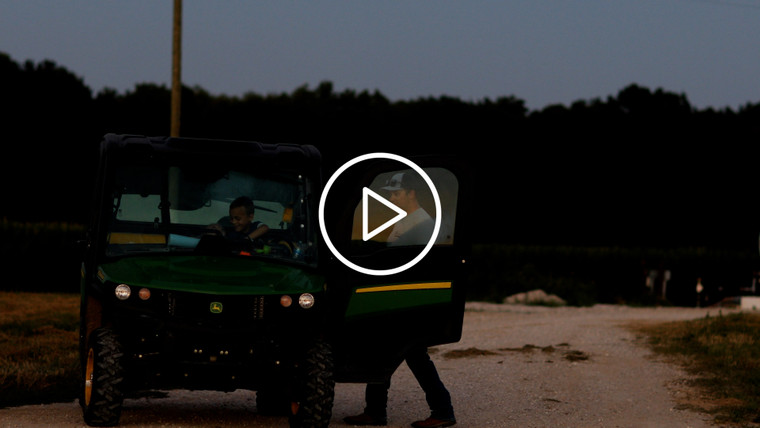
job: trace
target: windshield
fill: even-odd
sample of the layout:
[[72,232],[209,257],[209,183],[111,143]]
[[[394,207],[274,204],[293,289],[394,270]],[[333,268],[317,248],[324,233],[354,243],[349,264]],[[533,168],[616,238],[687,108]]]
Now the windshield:
[[113,199],[112,218],[107,239],[107,256],[141,253],[169,252],[270,257],[310,263],[316,260],[315,231],[307,221],[308,181],[300,175],[280,173],[263,177],[248,171],[232,170],[218,170],[178,167],[131,166],[118,168],[113,183]]

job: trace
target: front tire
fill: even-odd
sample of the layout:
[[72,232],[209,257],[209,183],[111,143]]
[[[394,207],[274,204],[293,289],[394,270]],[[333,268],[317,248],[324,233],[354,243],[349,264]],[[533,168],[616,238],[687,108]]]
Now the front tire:
[[118,339],[112,330],[105,328],[99,328],[92,333],[84,362],[82,393],[80,400],[85,423],[91,426],[113,426],[119,423],[123,401],[123,395],[122,386],[124,378],[123,358],[124,354]]
[[291,412],[289,419],[291,428],[323,428],[328,426],[332,415],[335,382],[333,357],[331,347],[325,341],[317,341],[307,350],[304,360],[301,364],[298,379],[298,395],[291,405]]

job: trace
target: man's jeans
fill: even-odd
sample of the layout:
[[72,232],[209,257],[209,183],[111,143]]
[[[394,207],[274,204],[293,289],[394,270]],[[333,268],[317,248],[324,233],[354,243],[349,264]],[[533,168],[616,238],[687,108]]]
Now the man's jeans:
[[[425,394],[426,400],[431,411],[431,416],[438,419],[454,420],[454,413],[449,392],[441,381],[434,364],[428,354],[426,347],[413,347],[404,358],[406,362]],[[378,418],[385,418],[388,398],[388,391],[390,387],[390,381],[382,384],[367,384],[365,395],[366,404],[365,413]]]

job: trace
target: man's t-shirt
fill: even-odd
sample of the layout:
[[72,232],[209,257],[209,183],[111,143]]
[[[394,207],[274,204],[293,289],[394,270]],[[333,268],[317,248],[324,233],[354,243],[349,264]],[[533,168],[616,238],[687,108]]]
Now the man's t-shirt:
[[422,208],[419,208],[396,223],[387,240],[391,246],[406,245],[424,245],[429,242],[434,226],[434,222],[431,216]]

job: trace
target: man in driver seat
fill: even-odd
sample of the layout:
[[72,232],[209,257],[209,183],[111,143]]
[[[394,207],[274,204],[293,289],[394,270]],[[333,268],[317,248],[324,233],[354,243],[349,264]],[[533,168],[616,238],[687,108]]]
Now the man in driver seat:
[[234,241],[242,241],[247,240],[254,241],[269,231],[269,227],[261,222],[253,220],[255,210],[253,201],[249,197],[241,196],[236,199],[230,204],[229,215],[232,228],[224,228],[218,224],[212,225],[213,228],[220,231],[227,238]]

